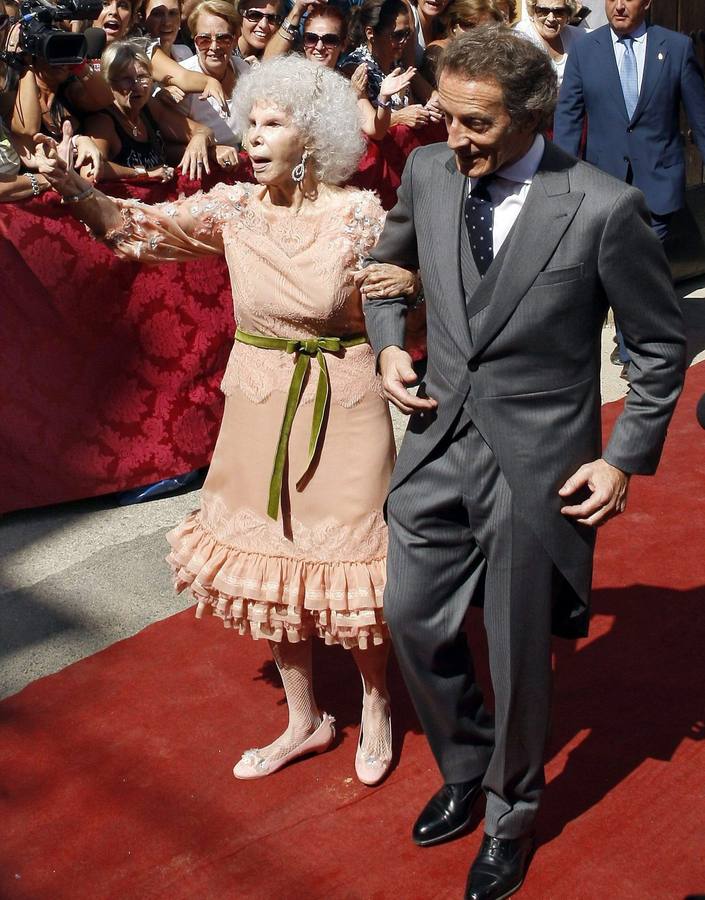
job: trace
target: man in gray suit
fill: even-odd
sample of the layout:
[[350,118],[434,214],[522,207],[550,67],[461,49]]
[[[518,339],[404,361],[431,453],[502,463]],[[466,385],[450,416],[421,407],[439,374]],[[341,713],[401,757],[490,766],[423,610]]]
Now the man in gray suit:
[[[449,130],[448,145],[423,146],[408,158],[396,205],[372,254],[365,285],[367,326],[389,400],[411,416],[390,487],[388,581],[384,605],[401,668],[445,783],[415,822],[413,838],[425,847],[462,833],[469,825],[474,800],[486,793],[485,838],[468,876],[466,898],[492,900],[515,893],[523,881],[532,850],[533,824],[544,785],[543,765],[550,709],[551,633],[572,637],[586,635],[595,528],[625,508],[629,475],[654,473],[683,378],[684,344],[681,320],[663,250],[652,230],[641,193],[563,152],[540,136],[555,105],[556,81],[547,55],[507,30],[478,28],[449,43],[440,64],[439,94]],[[631,390],[605,450],[601,453],[599,371],[601,329],[609,305],[614,307],[632,347]],[[409,272],[422,274],[428,327],[428,370],[416,397],[406,389],[416,380],[404,344],[405,299],[400,288]],[[463,632],[463,621],[472,603],[483,603],[495,713],[486,709]]]

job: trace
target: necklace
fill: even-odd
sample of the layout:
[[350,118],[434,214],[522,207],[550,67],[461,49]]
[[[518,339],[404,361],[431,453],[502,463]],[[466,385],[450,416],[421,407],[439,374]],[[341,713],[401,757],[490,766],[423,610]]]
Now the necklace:
[[140,131],[139,123],[134,124],[118,105],[114,104],[115,107],[120,114],[124,121],[128,126],[131,133],[134,138],[138,138]]

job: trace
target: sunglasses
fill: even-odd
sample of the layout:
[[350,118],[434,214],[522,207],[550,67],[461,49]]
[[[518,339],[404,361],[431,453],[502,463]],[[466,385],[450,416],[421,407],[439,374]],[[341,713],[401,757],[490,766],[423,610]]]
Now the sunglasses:
[[255,9],[251,9],[243,13],[243,18],[254,25],[265,19],[269,27],[278,26],[283,20],[280,15],[266,13]]
[[391,32],[390,37],[391,40],[396,43],[401,43],[405,41],[410,37],[411,31],[408,27],[403,29],[399,29]]
[[555,7],[535,6],[535,15],[541,18],[547,18],[551,13],[557,19],[563,19],[568,17],[570,11],[565,7]]
[[303,38],[303,43],[305,47],[312,48],[317,46],[320,41],[326,49],[334,49],[341,45],[341,37],[333,33],[328,33],[321,35],[309,31],[304,33]]
[[235,35],[228,33],[221,33],[213,34],[199,33],[192,38],[197,49],[202,51],[210,49],[214,42],[217,49],[226,49],[231,46],[235,39]]
[[144,88],[148,87],[152,82],[153,80],[151,76],[141,76],[136,78],[126,77],[112,79],[109,83],[118,89],[126,92],[131,90],[137,86]]

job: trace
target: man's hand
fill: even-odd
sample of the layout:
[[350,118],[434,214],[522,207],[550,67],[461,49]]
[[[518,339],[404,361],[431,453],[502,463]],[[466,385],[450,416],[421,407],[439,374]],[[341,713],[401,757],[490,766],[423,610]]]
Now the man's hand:
[[396,265],[384,263],[373,263],[353,274],[353,280],[365,299],[380,299],[394,297],[412,296],[418,293],[419,285],[418,277],[415,273]]
[[410,393],[407,388],[418,380],[412,365],[412,360],[409,354],[399,347],[395,346],[388,346],[379,354],[378,363],[383,382],[384,397],[405,415],[424,410],[431,410],[437,407],[437,401],[431,398],[421,398]]
[[613,517],[623,512],[626,507],[629,475],[601,459],[582,465],[565,483],[559,490],[560,497],[568,497],[585,486],[590,490],[591,496],[578,505],[561,507],[561,511],[563,515],[576,519],[580,524],[598,527]]

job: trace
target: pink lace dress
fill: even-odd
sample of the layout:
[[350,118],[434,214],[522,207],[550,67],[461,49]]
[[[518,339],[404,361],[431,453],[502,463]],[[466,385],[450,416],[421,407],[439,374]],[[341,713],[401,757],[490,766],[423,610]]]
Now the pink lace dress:
[[[212,611],[239,633],[277,641],[298,641],[316,633],[328,643],[365,647],[382,642],[387,634],[382,611],[387,536],[382,509],[394,460],[394,434],[369,343],[325,355],[331,386],[322,444],[307,477],[296,487],[307,465],[319,365],[313,360],[291,431],[278,520],[267,517],[269,484],[296,355],[282,350],[263,349],[235,341],[222,383],[226,400],[223,421],[202,495],[202,505],[168,535],[177,590],[190,589],[198,602],[197,616]],[[374,194],[354,189],[326,189],[310,209],[295,214],[267,203],[260,185],[218,186],[208,193],[155,206],[120,200],[124,225],[106,238],[117,252],[147,261],[181,260],[207,254],[225,254],[231,277],[236,320],[240,329],[252,334],[297,339],[328,336],[346,338],[364,332],[361,297],[351,278],[380,232],[384,213]]]

